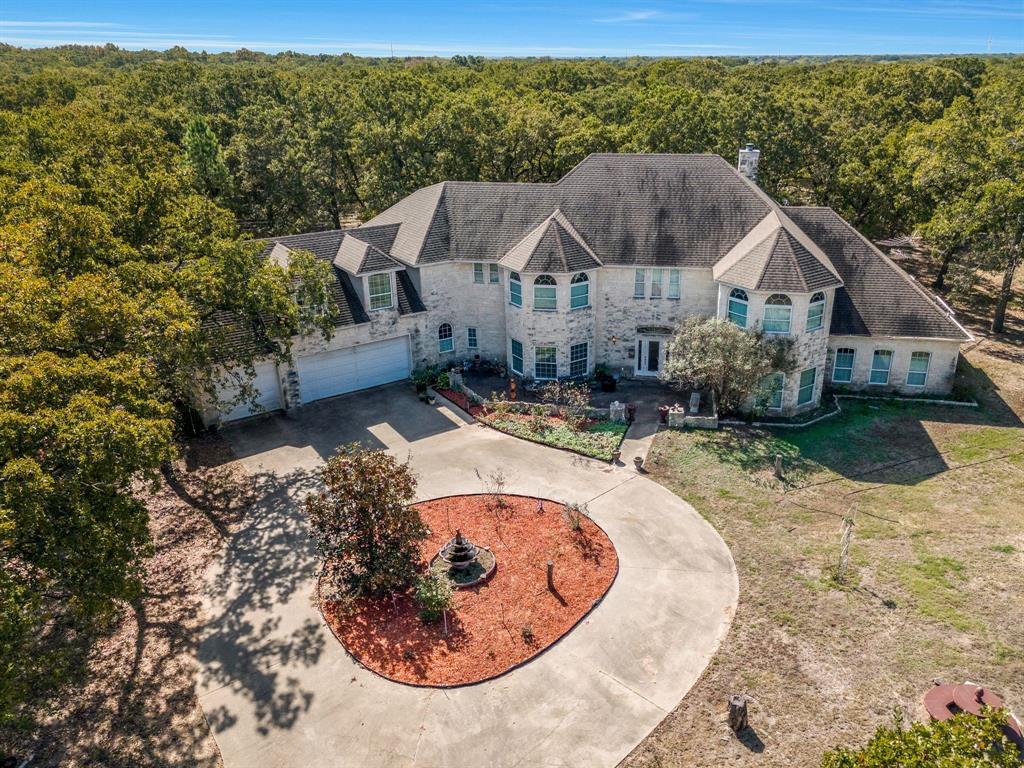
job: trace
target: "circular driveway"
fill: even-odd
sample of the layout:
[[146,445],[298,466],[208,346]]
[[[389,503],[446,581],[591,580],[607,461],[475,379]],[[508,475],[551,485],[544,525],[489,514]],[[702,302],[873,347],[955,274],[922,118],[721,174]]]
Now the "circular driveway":
[[[224,431],[253,478],[259,495],[251,516],[210,569],[205,604],[207,627],[199,649],[199,695],[227,767],[456,766],[469,762],[491,766],[614,766],[672,710],[698,678],[728,630],[739,592],[735,567],[724,541],[688,504],[659,485],[634,472],[509,437],[469,421],[452,409],[422,405],[407,386],[397,385],[308,406],[298,417],[270,417]],[[312,598],[318,564],[302,520],[301,499],[316,486],[316,469],[336,446],[355,440],[387,449],[400,458],[409,458],[419,479],[417,498],[483,492],[486,478],[498,471],[506,478],[505,491],[587,504],[594,520],[607,532],[617,548],[621,572],[603,601],[576,629],[528,664],[494,680],[456,689],[413,688],[385,680],[354,663],[323,623]]]

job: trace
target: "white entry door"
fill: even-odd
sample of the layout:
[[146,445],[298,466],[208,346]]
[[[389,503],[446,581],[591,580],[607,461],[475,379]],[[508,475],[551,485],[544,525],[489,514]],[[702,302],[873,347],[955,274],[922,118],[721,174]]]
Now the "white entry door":
[[640,336],[637,341],[636,376],[657,376],[661,371],[665,362],[668,337],[662,336]]
[[402,337],[375,342],[298,358],[296,368],[298,372],[300,396],[304,403],[405,379],[410,376],[410,358],[408,337]]

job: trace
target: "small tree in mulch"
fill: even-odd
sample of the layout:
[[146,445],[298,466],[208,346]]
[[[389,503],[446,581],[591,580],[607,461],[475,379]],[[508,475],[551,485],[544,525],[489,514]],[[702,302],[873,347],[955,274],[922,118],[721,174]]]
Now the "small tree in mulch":
[[585,385],[577,383],[552,381],[544,385],[541,391],[541,398],[543,402],[556,406],[569,425],[575,429],[580,429],[585,425],[590,401],[589,388]]
[[973,768],[978,765],[993,768],[1008,768],[1021,766],[1021,753],[1005,734],[1002,726],[1006,721],[1006,711],[994,710],[980,718],[963,712],[945,721],[913,724],[907,729],[902,728],[900,719],[891,727],[880,727],[865,747],[855,750],[840,748],[827,752],[822,759],[821,768],[931,768],[938,765],[950,768]]
[[325,564],[325,573],[336,588],[360,594],[380,594],[406,587],[414,578],[420,558],[419,544],[429,533],[417,510],[409,506],[414,496],[416,481],[408,463],[401,463],[383,450],[368,450],[356,443],[340,448],[321,471],[324,490],[307,497],[305,505],[313,535]]
[[416,600],[420,608],[419,616],[423,622],[436,622],[443,616],[446,611],[450,611],[454,604],[454,593],[450,580],[444,574],[428,572],[416,578],[415,592]]

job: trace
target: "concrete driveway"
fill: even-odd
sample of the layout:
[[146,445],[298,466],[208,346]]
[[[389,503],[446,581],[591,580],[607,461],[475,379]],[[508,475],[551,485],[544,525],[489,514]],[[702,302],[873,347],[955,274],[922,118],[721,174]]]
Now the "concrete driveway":
[[[260,486],[261,499],[246,527],[235,535],[208,574],[207,630],[199,650],[200,698],[228,767],[419,766],[614,766],[670,712],[698,678],[727,631],[738,597],[737,575],[729,551],[714,530],[683,500],[635,472],[512,438],[473,423],[452,407],[422,405],[406,383],[338,398],[305,408],[299,417],[274,416],[225,430],[235,451]],[[408,687],[384,680],[353,662],[323,623],[312,598],[317,562],[302,520],[300,500],[316,486],[315,470],[337,445],[356,440],[385,448],[402,458],[409,457],[419,478],[419,498],[482,491],[481,476],[501,469],[509,492],[587,503],[593,518],[607,531],[618,551],[621,572],[603,602],[568,636],[524,667],[488,683],[447,690]]]

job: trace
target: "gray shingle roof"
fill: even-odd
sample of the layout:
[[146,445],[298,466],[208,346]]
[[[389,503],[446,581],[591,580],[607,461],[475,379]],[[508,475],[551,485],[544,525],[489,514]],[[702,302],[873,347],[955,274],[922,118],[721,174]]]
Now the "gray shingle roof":
[[969,340],[969,336],[912,278],[872,245],[829,207],[785,207],[784,212],[823,249],[842,278],[844,285],[836,291],[831,323],[831,334],[934,338]]
[[769,212],[770,206],[718,155],[663,155],[592,154],[555,184],[479,182],[446,182],[418,190],[367,223],[366,227],[402,223],[389,254],[410,265],[448,260],[498,261],[554,210],[559,209],[577,230],[581,238],[606,265],[711,267]]
[[362,275],[375,272],[404,269],[404,266],[378,247],[347,233],[342,240],[336,256],[333,261],[334,265],[353,275]]
[[841,281],[790,232],[780,226],[755,245],[718,277],[722,282],[750,290],[757,290],[807,293],[816,290],[840,285]]
[[500,261],[502,265],[517,272],[534,273],[567,273],[583,271],[601,266],[601,262],[562,213],[556,210],[509,251]]

